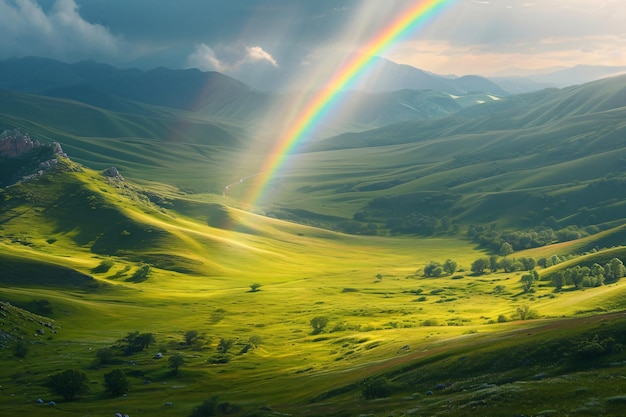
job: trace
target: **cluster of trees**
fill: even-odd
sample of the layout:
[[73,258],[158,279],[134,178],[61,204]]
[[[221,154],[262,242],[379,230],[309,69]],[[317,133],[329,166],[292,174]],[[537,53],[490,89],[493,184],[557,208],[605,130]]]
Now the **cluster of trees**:
[[518,271],[532,271],[538,264],[535,258],[529,257],[518,257],[520,258],[505,257],[501,258],[494,255],[490,257],[482,257],[474,261],[471,265],[470,269],[474,274],[481,275],[488,271],[492,272],[496,272],[501,269],[507,273]]
[[155,343],[155,339],[152,333],[141,333],[141,334],[137,331],[129,333],[129,334],[118,342],[126,343],[124,350],[126,354],[130,354],[143,351],[144,349],[148,348],[151,344]]
[[242,408],[237,404],[226,402],[218,402],[218,396],[214,396],[209,399],[204,401],[201,405],[195,407],[189,417],[209,417],[222,414],[223,415],[230,415],[240,413]]
[[[392,234],[415,234],[427,236],[433,235],[439,230],[445,231],[438,218],[418,213],[412,213],[406,216],[390,219],[386,224],[386,226]],[[449,222],[447,223],[449,228]]]
[[484,247],[493,250],[494,252],[498,251],[501,255],[506,256],[506,253],[501,253],[502,246],[506,243],[515,251],[532,248],[545,246],[556,241],[568,241],[587,236],[588,232],[580,229],[576,226],[570,226],[556,231],[549,227],[546,227],[534,230],[520,231],[498,231],[495,226],[489,227],[481,225],[469,225],[467,235],[474,241]]
[[[141,333],[136,331],[128,333],[124,338],[119,340],[117,346],[100,349],[96,352],[96,359],[93,366],[98,367],[106,365],[122,363],[115,359],[115,355],[131,354],[140,352],[156,342],[152,333]],[[71,401],[82,395],[89,393],[89,379],[84,372],[74,369],[69,369],[50,376],[46,384],[52,393],[61,396],[67,401]],[[129,383],[124,372],[120,369],[116,369],[104,374],[104,390],[111,395],[119,395],[126,394],[129,389]],[[205,337],[195,330],[190,330],[184,333],[183,340],[179,345],[193,348],[202,344]],[[185,363],[185,357],[177,351],[169,356],[167,363],[172,375],[177,375],[180,369]],[[217,348],[217,352],[223,358],[236,344],[235,340],[228,338],[220,338]],[[261,338],[257,336],[251,336],[245,345],[240,354],[246,353],[250,349],[258,347],[261,343]],[[231,414],[236,408],[224,402],[223,404],[215,404],[220,414]],[[328,323],[328,319],[321,319],[318,327],[321,332]],[[219,363],[227,362],[229,360],[223,360]]]
[[380,234],[379,226],[371,221],[366,223],[355,220],[351,220],[349,221],[343,221],[336,224],[333,228],[333,230],[339,231],[344,233],[356,235],[365,235],[374,236]]
[[617,258],[613,258],[603,266],[595,262],[591,267],[579,265],[559,271],[551,275],[550,279],[557,292],[567,285],[572,285],[576,288],[591,287],[597,287],[607,283],[614,283],[626,275],[626,268],[621,260]]
[[439,277],[445,274],[450,275],[457,271],[457,267],[458,265],[456,261],[448,259],[442,264],[435,261],[431,261],[424,267],[423,272],[424,276],[429,277]]
[[[82,395],[89,393],[89,380],[87,376],[84,372],[74,369],[69,369],[64,371],[54,374],[49,377],[46,385],[50,389],[51,393],[61,396],[67,401],[71,401]],[[123,371],[119,370],[114,370],[104,375],[104,382],[105,392],[114,395],[121,395],[128,392],[129,383]]]

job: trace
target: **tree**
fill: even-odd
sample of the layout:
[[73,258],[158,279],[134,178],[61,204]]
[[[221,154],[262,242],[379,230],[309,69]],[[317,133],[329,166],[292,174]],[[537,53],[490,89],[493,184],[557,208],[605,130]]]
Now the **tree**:
[[114,354],[113,349],[109,348],[103,348],[96,351],[96,364],[94,365],[106,365],[112,363],[113,361]]
[[105,391],[113,395],[120,395],[124,394],[128,392],[129,384],[127,379],[124,373],[120,370],[114,370],[104,375],[104,379]]
[[516,260],[522,264],[522,269],[526,271],[530,271],[534,269],[537,265],[536,259],[532,257],[522,257]]
[[433,272],[434,272],[436,268],[441,267],[441,265],[439,262],[431,261],[424,267],[423,272],[424,270],[424,276],[428,277],[433,276]]
[[217,349],[219,353],[226,354],[234,344],[234,341],[231,339],[220,338]]
[[89,391],[87,375],[81,371],[69,369],[50,376],[47,383],[48,387],[53,394],[61,395],[65,400],[70,401],[81,395],[85,394]]
[[494,255],[491,255],[489,259],[489,264],[490,271],[493,273],[498,271],[499,265],[498,257]]
[[180,352],[169,357],[168,361],[168,365],[172,370],[174,375],[178,374],[178,370],[184,363],[184,359]]
[[142,350],[149,347],[151,344],[155,342],[155,339],[152,333],[143,333],[138,336],[136,340],[136,344],[140,351],[141,350]]
[[250,285],[250,292],[257,292],[261,286],[261,284],[257,283],[255,283]]
[[126,353],[131,354],[135,352],[139,352],[147,348],[156,341],[152,333],[143,333],[141,334],[137,331],[128,333],[128,334],[122,341],[127,342]]
[[592,286],[597,287],[603,285],[605,280],[604,272],[604,268],[599,264],[595,263],[591,266],[590,275],[592,279]]
[[503,272],[509,273],[515,271],[515,267],[516,263],[515,259],[506,257],[507,258],[503,258],[499,263],[499,266],[505,271]]
[[442,276],[444,272],[444,268],[442,266],[438,266],[433,270],[431,275],[434,277],[438,277]]
[[526,274],[528,275],[524,275],[521,277],[521,281],[523,286],[523,290],[526,294],[526,292],[530,292],[533,287],[534,281],[534,276],[531,274]]
[[321,316],[317,316],[312,319],[311,318],[310,324],[313,329],[313,334],[318,334],[322,332],[325,328],[327,325],[329,321],[327,317]]
[[189,346],[193,345],[197,340],[198,338],[198,331],[194,330],[189,330],[184,334],[185,343]]
[[504,242],[500,247],[499,252],[501,256],[507,256],[513,253],[514,251],[512,245],[507,242]]
[[588,276],[589,268],[581,268],[580,265],[572,268],[568,268],[565,272],[566,281],[571,283],[577,288],[581,288],[585,277]]
[[209,399],[204,401],[201,405],[195,407],[189,417],[210,417],[215,415],[215,410],[217,406],[218,398],[217,396],[214,396]]
[[380,377],[368,380],[363,383],[362,394],[365,399],[371,399],[384,398],[388,397],[392,394],[393,390],[392,386],[389,384],[388,380],[383,377]]
[[485,269],[489,267],[490,264],[489,259],[485,258],[479,258],[472,263],[471,267],[471,271],[476,274],[480,275],[484,274]]
[[536,311],[531,309],[529,306],[525,305],[526,306],[518,307],[517,310],[517,314],[521,320],[529,320],[538,317],[538,315]]
[[622,261],[617,258],[612,258],[609,262],[605,267],[605,277],[608,282],[617,282],[618,280],[626,275],[626,269]]
[[450,259],[448,259],[444,262],[443,266],[443,270],[449,275],[455,274],[453,273],[456,272],[458,264],[454,261]]
[[555,291],[560,291],[564,285],[565,285],[566,281],[563,271],[558,271],[558,272],[554,274],[551,276],[551,280],[553,284],[555,287]]

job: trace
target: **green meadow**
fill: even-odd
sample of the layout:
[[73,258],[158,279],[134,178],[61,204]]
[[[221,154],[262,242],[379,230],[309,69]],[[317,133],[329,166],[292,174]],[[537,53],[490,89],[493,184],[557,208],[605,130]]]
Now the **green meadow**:
[[[267,140],[254,126],[215,116],[139,103],[119,102],[134,112],[106,110],[70,100],[6,92],[0,94],[0,122],[7,127],[17,127],[43,142],[58,141],[69,157],[45,175],[0,188],[0,410],[0,415],[161,416],[237,415],[246,416],[521,416],[622,416],[626,409],[626,315],[625,250],[624,104],[620,95],[624,77],[592,84],[513,97],[463,109],[444,118],[398,123],[362,133],[349,133],[303,145],[272,178],[254,205],[247,199],[266,154]],[[87,390],[70,401],[48,387],[51,376],[73,368],[84,374]],[[120,370],[129,386],[112,393],[105,378]],[[106,177],[102,170],[115,165],[124,178]],[[481,258],[488,266],[477,270]]]
[[[551,396],[534,391],[555,390],[569,396],[582,389],[575,403],[564,402],[558,410],[568,410],[586,399],[599,403],[588,411],[621,409],[619,382],[597,384],[623,368],[605,368],[611,363],[622,363],[619,351],[573,363],[552,362],[535,353],[532,366],[521,366],[515,354],[498,368],[477,375],[474,368],[453,372],[452,361],[491,361],[511,354],[512,345],[524,351],[518,354],[530,361],[527,350],[545,342],[557,343],[563,357],[581,340],[595,337],[588,331],[591,316],[606,323],[608,333],[618,338],[625,319],[610,312],[622,311],[626,288],[622,281],[601,287],[555,293],[549,282],[539,281],[531,294],[522,291],[521,272],[475,275],[469,270],[473,260],[487,254],[470,241],[453,236],[354,236],[278,220],[227,207],[214,198],[169,195],[170,210],[157,205],[146,198],[146,189],[125,181],[107,180],[99,173],[67,162],[67,169],[3,191],[2,299],[12,304],[3,308],[3,331],[28,342],[28,354],[16,358],[9,342],[2,352],[2,412],[44,416],[65,413],[85,415],[189,415],[196,406],[216,395],[221,402],[235,404],[240,415],[341,415],[402,413],[413,415],[436,412],[446,415],[471,415],[478,407],[484,415],[498,415],[521,405],[508,405],[506,398],[529,398],[528,412],[549,406]],[[90,392],[69,403],[49,393],[44,384],[52,373],[75,368],[84,371],[89,379]],[[119,348],[109,364],[97,364],[97,351],[125,344],[121,340],[134,331],[154,334],[154,343],[141,352],[126,354]],[[105,394],[103,375],[115,369],[123,370],[130,383],[127,396]],[[381,376],[394,390],[383,400],[364,400],[363,385]],[[424,277],[424,268],[430,261],[456,260],[458,271],[451,275]],[[578,242],[541,248],[547,254],[568,254]],[[168,366],[168,358],[178,353],[185,359],[176,375]],[[520,320],[517,308],[528,308],[536,312],[535,320]],[[198,331],[199,339],[192,347],[184,343],[187,331]],[[50,308],[38,318],[35,300],[47,300]],[[310,325],[317,316],[328,320],[320,332]],[[222,338],[233,344],[225,353],[219,349]],[[54,331],[39,324],[42,320],[54,321]],[[452,401],[460,407],[446,411],[441,408]],[[623,249],[608,255],[625,257]],[[607,371],[587,373],[599,366]],[[137,273],[148,264],[148,274]],[[434,387],[451,384],[439,392]],[[161,351],[163,359],[153,359]]]

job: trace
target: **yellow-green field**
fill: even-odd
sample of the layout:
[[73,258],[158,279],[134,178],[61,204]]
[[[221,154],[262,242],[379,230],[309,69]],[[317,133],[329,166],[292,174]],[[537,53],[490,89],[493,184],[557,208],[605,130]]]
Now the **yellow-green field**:
[[[133,189],[103,181],[89,170],[50,179],[36,196],[45,201],[45,189],[64,180],[64,186],[79,184],[70,212],[89,217],[76,222],[76,228],[64,228],[60,210],[51,218],[49,208],[16,204],[3,223],[0,250],[3,262],[36,262],[43,266],[60,265],[93,277],[96,282],[85,287],[68,287],[61,281],[53,285],[34,275],[22,283],[2,284],[0,299],[19,306],[41,298],[50,302],[57,331],[37,335],[37,319],[18,326],[11,316],[3,316],[1,331],[13,328],[30,344],[26,358],[15,358],[10,347],[0,351],[4,365],[0,374],[0,414],[107,416],[119,412],[131,415],[183,416],[212,395],[241,406],[241,415],[272,415],[273,411],[295,415],[357,415],[364,411],[386,416],[387,410],[408,410],[434,401],[416,395],[411,406],[405,398],[413,393],[395,394],[395,402],[384,406],[361,399],[359,385],[368,378],[463,351],[505,344],[545,327],[555,326],[559,319],[623,310],[626,297],[625,281],[592,289],[555,293],[548,282],[540,281],[533,293],[523,293],[520,272],[471,276],[470,264],[485,254],[468,241],[457,237],[424,238],[412,237],[351,236],[285,222],[218,205],[219,201],[177,201],[188,209],[177,212],[155,206],[139,198]],[[92,392],[71,403],[60,400],[43,386],[49,375],[68,368],[79,368],[88,375]],[[98,349],[112,347],[132,331],[153,333],[156,342],[143,352],[118,357],[116,364],[93,366]],[[103,392],[103,374],[121,368],[132,383],[127,396],[113,398]],[[428,262],[455,259],[460,270],[450,276],[426,279],[421,270]],[[180,352],[186,361],[176,376],[171,373],[167,358]],[[194,329],[202,335],[202,342],[193,348],[184,345],[184,333]],[[516,315],[517,307],[534,309],[539,319],[521,321]],[[210,227],[216,209],[227,218],[227,227]],[[317,316],[329,319],[322,332],[314,332],[310,321]],[[226,355],[216,352],[220,339],[232,339],[234,344]],[[147,279],[133,280],[133,274],[145,264],[151,265]],[[541,249],[545,253],[567,254],[568,246]],[[37,398],[58,401],[56,406],[36,403]],[[109,248],[113,245],[121,250],[94,253],[94,248]],[[261,285],[257,292],[250,289],[254,283]],[[93,234],[85,239],[87,224]],[[23,224],[37,224],[37,228],[25,228]],[[54,207],[69,203],[57,200]],[[152,358],[160,351],[164,359]],[[531,256],[521,251],[514,256]],[[254,339],[254,346],[244,349]]]

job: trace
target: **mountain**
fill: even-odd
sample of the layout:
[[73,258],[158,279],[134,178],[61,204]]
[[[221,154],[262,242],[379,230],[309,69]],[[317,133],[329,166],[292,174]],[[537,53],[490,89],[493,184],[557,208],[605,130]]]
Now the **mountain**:
[[406,89],[421,90],[432,90],[454,95],[463,95],[473,92],[489,93],[498,96],[506,96],[510,94],[493,82],[483,77],[472,75],[460,77],[445,77],[430,73],[408,65],[398,64],[378,56],[368,66],[367,70],[352,84],[352,88],[369,92],[386,92]]
[[72,99],[116,111],[129,111],[131,105],[123,101],[128,101],[192,111],[214,107],[216,101],[221,102],[227,100],[220,108],[227,107],[229,102],[245,97],[240,103],[253,101],[250,97],[258,98],[263,96],[244,84],[217,72],[202,72],[198,70],[171,70],[159,68],[148,71],[133,69],[122,70],[92,61],[82,61],[71,65],[48,59],[32,57],[0,61],[0,89]]
[[508,74],[513,73],[517,75],[497,76],[492,76],[490,79],[512,94],[518,94],[536,91],[546,88],[562,88],[570,86],[583,84],[610,77],[626,73],[626,67],[621,66],[601,66],[580,65],[570,68],[559,68],[542,70],[528,71],[514,68],[507,70]]
[[534,75],[529,78],[538,83],[545,84],[560,88],[575,85],[584,84],[593,81],[626,73],[626,66],[583,65],[578,65],[573,67],[546,73]]
[[[302,93],[263,93],[240,82],[217,72],[202,72],[198,70],[172,70],[161,68],[145,71],[134,69],[118,69],[108,65],[89,61],[67,64],[48,59],[32,57],[0,61],[0,89],[63,99],[69,99],[120,114],[160,117],[164,112],[163,108],[180,110],[196,114],[201,118],[207,117],[233,121],[246,128],[262,132],[262,136],[272,138],[281,132],[274,121],[293,110],[294,104],[302,101]],[[330,136],[350,130],[361,131],[399,121],[440,117],[466,106],[492,99],[485,95],[507,94],[485,78],[469,76],[453,80],[435,76],[408,66],[399,66],[381,58],[377,64],[384,72],[386,79],[364,80],[363,89],[343,92],[341,100],[349,104],[352,111],[334,119],[317,131],[317,137]]]

